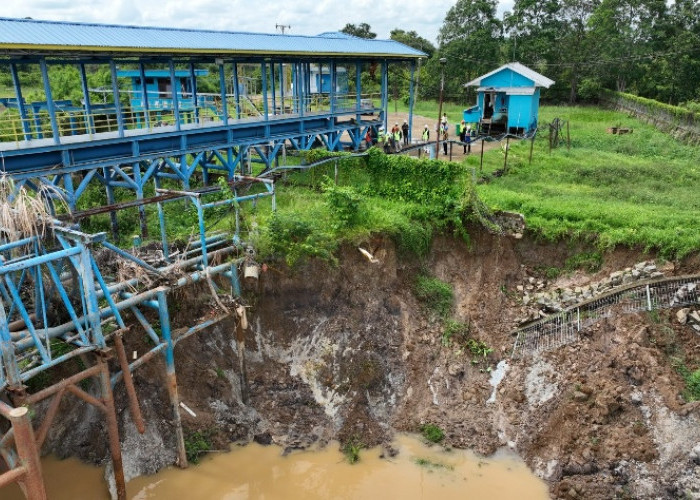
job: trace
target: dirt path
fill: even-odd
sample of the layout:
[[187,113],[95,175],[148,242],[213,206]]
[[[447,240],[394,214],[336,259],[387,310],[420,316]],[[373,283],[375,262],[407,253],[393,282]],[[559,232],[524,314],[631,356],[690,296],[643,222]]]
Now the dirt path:
[[[431,140],[435,140],[435,130],[437,123],[437,110],[436,117],[430,118],[423,116],[414,114],[413,118],[412,137],[414,141],[420,140],[425,124],[429,127]],[[396,122],[400,126],[403,124],[404,120],[408,121],[408,112],[388,112],[388,120],[389,130]],[[464,154],[463,147],[459,145],[455,144],[452,149],[452,159],[459,162],[469,154]],[[484,151],[488,151],[499,148],[504,147],[505,142],[484,142]],[[471,154],[479,155],[481,150],[481,143],[478,142],[472,145]],[[455,127],[455,123],[450,123],[450,139],[459,139],[459,137],[454,135]],[[442,158],[442,150],[440,153]]]

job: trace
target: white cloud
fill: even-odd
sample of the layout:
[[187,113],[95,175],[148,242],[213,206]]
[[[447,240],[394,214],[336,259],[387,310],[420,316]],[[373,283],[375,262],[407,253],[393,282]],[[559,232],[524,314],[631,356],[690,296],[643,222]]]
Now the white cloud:
[[[160,26],[274,33],[276,24],[292,25],[288,33],[310,35],[341,29],[348,23],[358,24],[364,22],[368,23],[380,38],[388,38],[392,29],[414,30],[420,35],[434,42],[447,11],[456,0],[356,0],[349,2],[333,0],[217,0],[25,0],[5,0],[2,16],[67,21]],[[513,0],[500,0],[499,13],[512,8]]]

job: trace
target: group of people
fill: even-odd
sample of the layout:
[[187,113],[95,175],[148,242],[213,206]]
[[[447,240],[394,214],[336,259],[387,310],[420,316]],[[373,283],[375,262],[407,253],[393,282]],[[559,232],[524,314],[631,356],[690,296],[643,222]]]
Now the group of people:
[[[471,143],[476,134],[476,130],[472,129],[471,126],[463,120],[457,125],[457,131],[459,139],[463,146],[463,153],[466,154],[471,152]],[[444,155],[448,155],[449,125],[446,114],[443,113],[442,117],[437,129],[439,134],[440,141],[442,141]],[[428,125],[426,125],[423,134],[423,139],[426,143],[429,139]]]
[[[381,144],[385,151],[386,152],[399,152],[403,146],[409,145],[409,127],[407,121],[404,121],[401,127],[396,122],[387,134],[383,125],[378,129],[377,143]],[[368,130],[368,136],[366,139],[369,145],[374,143]]]
[[[388,133],[383,126],[379,127],[376,137],[373,134],[372,128],[368,130],[365,139],[368,145],[378,143],[387,152],[399,152],[403,146],[409,145],[409,127],[408,123],[405,119],[400,128],[397,121]],[[457,132],[459,136],[459,140],[463,143],[463,152],[466,154],[471,152],[471,143],[476,134],[475,130],[463,120],[457,126]],[[444,155],[448,155],[449,125],[447,117],[444,112],[437,128],[438,137],[442,143]],[[429,127],[426,123],[422,132],[421,138],[424,143],[430,142],[430,132]]]

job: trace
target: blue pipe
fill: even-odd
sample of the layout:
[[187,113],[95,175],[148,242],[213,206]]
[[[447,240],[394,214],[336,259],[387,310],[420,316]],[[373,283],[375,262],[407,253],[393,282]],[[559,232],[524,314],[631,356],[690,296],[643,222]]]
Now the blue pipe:
[[[49,113],[53,137],[54,144],[59,145],[60,143],[60,132],[56,116],[56,110],[54,101],[53,101],[46,61],[43,57],[40,60],[40,68],[44,87],[45,95],[47,102],[47,108]],[[35,117],[39,115],[35,110]]]
[[0,275],[9,273],[21,270],[47,262],[67,257],[78,255],[82,250],[78,247],[71,247],[66,249],[53,252],[49,254],[41,255],[24,260],[20,262],[0,265]]

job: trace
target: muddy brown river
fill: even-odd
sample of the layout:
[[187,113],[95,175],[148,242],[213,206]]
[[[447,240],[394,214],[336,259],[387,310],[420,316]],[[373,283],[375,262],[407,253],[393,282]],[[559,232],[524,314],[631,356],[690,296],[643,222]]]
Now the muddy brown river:
[[[137,500],[186,498],[190,500],[287,499],[311,500],[342,499],[462,499],[467,498],[497,500],[543,500],[549,498],[546,484],[534,476],[519,458],[506,452],[500,452],[489,458],[482,458],[463,450],[446,451],[438,446],[426,446],[418,437],[402,435],[394,443],[400,454],[390,459],[379,459],[380,449],[362,450],[360,462],[349,465],[334,443],[320,450],[295,452],[283,457],[279,447],[250,444],[244,447],[234,447],[231,452],[210,454],[197,465],[185,470],[171,468],[154,475],[134,479],[127,484],[128,498]],[[53,500],[109,499],[101,468],[87,466],[74,460],[60,461],[49,457],[43,463],[49,497]],[[23,498],[17,487],[2,491],[2,500],[19,500]]]

